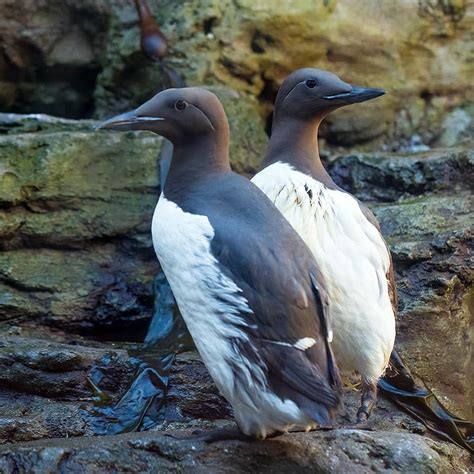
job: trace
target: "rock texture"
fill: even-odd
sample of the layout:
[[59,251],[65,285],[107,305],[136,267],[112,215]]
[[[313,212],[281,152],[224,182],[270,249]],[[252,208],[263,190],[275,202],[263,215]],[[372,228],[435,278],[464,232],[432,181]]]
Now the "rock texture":
[[[215,388],[199,358],[192,352],[179,356],[173,369],[168,400],[152,432],[97,438],[111,405],[119,401],[139,368],[133,341],[142,341],[153,307],[152,280],[159,268],[151,247],[149,228],[159,189],[157,170],[161,139],[148,133],[92,133],[93,121],[0,113],[0,445],[0,472],[249,472],[470,472],[474,468],[468,454],[455,446],[434,440],[424,427],[382,399],[371,420],[376,431],[341,430],[291,435],[261,443],[224,442],[209,446],[164,435],[164,431],[189,435],[192,429],[231,425],[232,411]],[[372,206],[393,254],[399,293],[398,346],[413,370],[427,380],[441,400],[462,416],[474,418],[472,262],[473,114],[472,54],[474,11],[466,0],[358,1],[316,0],[287,2],[226,0],[148,0],[170,42],[171,54],[166,62],[191,85],[208,85],[219,95],[230,118],[232,166],[241,174],[253,175],[263,155],[271,123],[271,103],[284,77],[296,67],[311,66],[330,69],[356,84],[385,87],[388,94],[380,100],[336,112],[323,124],[321,147],[334,180]],[[47,113],[70,118],[100,118],[135,107],[164,86],[163,69],[147,61],[140,50],[136,12],[132,0],[24,0],[0,0],[0,109],[7,112]],[[360,393],[349,391],[344,395],[347,414],[341,413],[338,424],[347,424],[355,414]]]
[[[0,320],[27,320],[82,331],[93,329],[99,331],[111,326],[138,324],[151,305],[151,279],[157,267],[150,248],[150,216],[158,197],[157,158],[161,140],[153,136],[92,133],[91,124],[52,123],[34,119],[24,120],[6,117],[3,121],[7,133],[0,135],[0,293]],[[19,130],[15,129],[14,119],[20,122]]]
[[[150,5],[170,43],[171,53],[168,61],[189,83],[229,87],[257,101],[262,125],[267,120],[277,88],[287,74],[296,68],[310,66],[333,70],[349,81],[386,88],[389,93],[383,100],[339,111],[325,125],[325,135],[332,144],[347,145],[370,141],[375,148],[384,143],[389,149],[398,149],[416,142],[439,145],[457,144],[472,135],[472,57],[474,10],[467,0],[413,0],[395,3],[389,0],[349,2],[326,0],[281,2],[276,9],[272,0],[223,0],[186,0],[177,4],[172,0],[150,0]],[[0,56],[0,103],[2,108],[18,112],[44,112],[76,118],[122,111],[138,104],[162,87],[163,75],[160,68],[148,62],[140,51],[136,12],[132,1],[123,0],[51,1],[47,2],[0,0],[0,9],[6,13],[0,20],[0,41],[3,46]]]
[[287,435],[281,438],[257,443],[249,443],[230,441],[217,443],[211,446],[198,442],[188,441],[151,433],[137,433],[97,439],[84,438],[79,441],[74,439],[51,440],[34,443],[22,443],[15,446],[0,447],[0,468],[7,472],[76,472],[87,473],[110,472],[141,472],[145,473],[168,472],[224,472],[228,473],[253,472],[277,472],[364,473],[369,472],[382,473],[412,472],[421,473],[467,472],[466,456],[436,442],[425,442],[421,436],[381,432],[376,433],[353,430],[337,430],[330,432]]
[[[182,472],[208,470],[215,472],[268,472],[276,469],[280,472],[394,472],[467,472],[470,465],[469,455],[455,446],[430,439],[422,426],[401,413],[388,402],[382,400],[372,419],[373,431],[346,429],[286,435],[278,439],[248,443],[235,441],[219,442],[210,446],[198,441],[186,440],[196,428],[205,429],[232,425],[230,408],[218,393],[202,363],[194,352],[180,355],[172,372],[172,384],[166,408],[162,413],[162,421],[150,432],[94,438],[95,406],[104,403],[92,389],[92,382],[98,384],[112,403],[133,376],[134,362],[124,349],[102,344],[92,344],[79,337],[74,345],[19,336],[8,336],[0,339],[0,387],[9,387],[0,394],[0,472],[137,472]],[[359,393],[351,391],[345,394],[346,410],[353,416],[357,408]],[[55,335],[55,339],[67,341],[68,336]],[[346,422],[343,415],[337,423]]]

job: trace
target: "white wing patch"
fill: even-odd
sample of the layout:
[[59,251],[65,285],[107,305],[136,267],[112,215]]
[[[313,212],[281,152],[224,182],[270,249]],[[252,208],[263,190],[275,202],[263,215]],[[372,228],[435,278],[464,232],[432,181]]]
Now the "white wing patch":
[[295,348],[303,351],[308,349],[313,346],[316,342],[316,340],[312,338],[306,337],[300,339],[293,344],[287,342],[279,341],[264,340],[265,342],[273,344],[291,348]]
[[306,350],[310,348],[315,344],[316,344],[316,340],[312,338],[308,337],[306,337],[298,340],[294,345],[294,347],[300,350]]
[[[393,346],[395,334],[395,320],[388,289],[387,273],[390,267],[390,257],[384,241],[378,230],[364,215],[357,201],[350,194],[328,188],[320,182],[307,175],[296,170],[288,163],[276,162],[258,173],[252,180],[271,200],[308,245],[325,280],[329,303],[328,308],[334,336],[333,346],[338,365],[347,370],[356,370],[369,380],[377,380],[385,369]],[[328,339],[332,338],[330,331]]]

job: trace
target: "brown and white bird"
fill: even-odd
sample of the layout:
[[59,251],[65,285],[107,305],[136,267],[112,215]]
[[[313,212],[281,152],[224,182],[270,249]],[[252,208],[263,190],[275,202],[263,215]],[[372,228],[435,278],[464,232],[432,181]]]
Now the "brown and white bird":
[[245,178],[232,172],[229,163],[229,127],[223,107],[213,93],[197,88],[164,90],[135,110],[106,120],[98,128],[118,130],[148,130],[163,136],[173,143],[173,155],[168,176],[153,217],[152,230],[154,248],[193,340],[209,372],[223,395],[232,406],[239,428],[245,435],[260,438],[284,432],[292,428],[307,429],[331,423],[332,414],[340,402],[340,386],[338,372],[330,348],[331,328],[327,315],[325,283],[309,249],[287,221],[258,188]]
[[333,347],[339,369],[359,372],[362,382],[362,398],[358,416],[359,423],[367,419],[376,401],[378,381],[386,369],[394,345],[396,298],[392,264],[389,251],[380,231],[379,224],[371,211],[353,196],[337,186],[326,171],[319,156],[317,135],[320,123],[331,112],[343,106],[372,99],[384,94],[384,90],[352,86],[330,72],[309,68],[295,71],[283,82],[276,99],[271,138],[261,171],[251,179],[277,207],[310,248],[327,284],[329,308],[334,334]]

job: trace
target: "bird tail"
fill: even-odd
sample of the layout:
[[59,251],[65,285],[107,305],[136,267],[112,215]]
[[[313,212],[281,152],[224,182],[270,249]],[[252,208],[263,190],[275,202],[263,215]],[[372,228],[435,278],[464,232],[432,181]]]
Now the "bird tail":
[[412,373],[395,349],[391,353],[389,366],[384,375],[379,381],[378,385],[381,392],[401,407],[416,419],[420,421],[431,431],[440,437],[474,453],[474,424],[458,417],[448,411],[421,378]]

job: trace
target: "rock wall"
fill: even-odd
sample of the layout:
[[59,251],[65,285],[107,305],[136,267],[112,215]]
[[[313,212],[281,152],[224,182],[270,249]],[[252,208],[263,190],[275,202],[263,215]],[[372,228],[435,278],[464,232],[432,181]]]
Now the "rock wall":
[[[271,104],[281,81],[293,69],[304,66],[327,68],[358,84],[384,87],[389,94],[378,101],[338,111],[325,122],[320,146],[332,176],[339,184],[369,204],[379,218],[394,259],[399,296],[398,345],[412,368],[429,382],[443,402],[465,417],[474,417],[472,262],[473,112],[472,55],[473,10],[466,0],[347,1],[325,0],[272,2],[268,0],[149,0],[170,42],[171,54],[167,61],[189,84],[208,85],[221,97],[230,119],[232,165],[240,174],[253,175],[263,155],[271,122]],[[53,437],[90,436],[97,432],[89,412],[98,401],[89,383],[94,380],[113,402],[121,398],[136,369],[136,361],[111,340],[142,341],[153,306],[152,279],[159,269],[151,247],[149,228],[159,189],[157,170],[161,139],[151,134],[91,132],[92,121],[0,113],[0,444]],[[0,0],[0,111],[46,113],[72,118],[103,117],[135,106],[162,88],[162,69],[148,62],[140,51],[136,13],[132,0]],[[347,472],[394,471],[440,472],[469,470],[469,459],[458,448],[430,440],[424,428],[382,400],[375,416],[377,433],[337,431],[268,442],[257,447],[236,443],[217,449],[181,444],[153,434],[103,438],[100,442],[56,440],[0,449],[0,471],[30,470],[33,465],[96,472],[101,469],[146,469],[248,468],[248,458],[255,459],[254,470],[274,469]],[[160,430],[215,426],[228,422],[230,414],[195,354],[180,357]],[[355,410],[357,396],[350,392],[348,406]]]
[[149,216],[157,200],[157,151],[161,142],[159,138],[148,135],[133,137],[117,134],[93,134],[89,123],[75,128],[62,123],[44,124],[29,120],[32,129],[0,135],[0,291],[1,297],[0,320],[27,321],[78,331],[101,331],[108,327],[137,325],[145,317],[152,302],[150,280],[157,268],[150,246]]
[[[274,2],[269,0],[184,0],[150,0],[150,5],[170,41],[171,53],[168,61],[190,84],[224,86],[240,92],[257,101],[260,118],[258,126],[267,126],[274,96],[281,82],[287,74],[298,67],[311,66],[329,69],[358,84],[384,87],[389,94],[382,100],[339,111],[326,122],[323,132],[329,143],[346,146],[363,143],[369,148],[397,149],[417,145],[455,145],[466,139],[472,133],[473,75],[472,65],[474,9],[468,0],[409,0],[401,2],[365,0],[356,2],[324,0]],[[0,56],[0,108],[17,112],[44,112],[70,117],[102,116],[136,105],[161,88],[162,74],[160,68],[148,62],[140,52],[136,12],[132,0],[87,0],[79,3],[71,0],[26,1],[0,0],[0,11],[8,12],[0,18],[0,42],[3,46]]]

